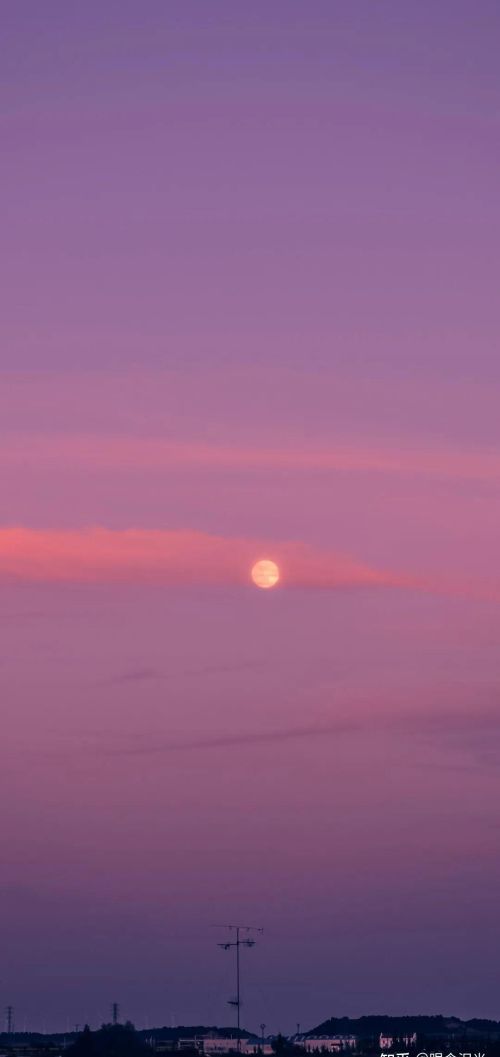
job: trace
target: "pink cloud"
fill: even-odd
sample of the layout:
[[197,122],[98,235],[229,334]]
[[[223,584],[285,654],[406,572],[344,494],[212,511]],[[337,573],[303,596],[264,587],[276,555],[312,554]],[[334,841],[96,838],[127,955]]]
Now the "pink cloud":
[[34,582],[113,583],[140,583],[207,586],[212,585],[246,585],[251,583],[250,571],[254,562],[264,557],[277,561],[280,571],[280,586],[332,589],[351,587],[394,587],[453,596],[466,596],[495,601],[500,600],[500,590],[497,584],[468,580],[377,569],[348,555],[313,547],[301,542],[260,540],[217,536],[190,530],[175,531],[136,529],[115,530],[99,527],[77,530],[42,530],[19,527],[0,528],[0,579]]
[[69,434],[41,435],[11,433],[4,439],[0,452],[0,462],[4,465],[33,465],[71,466],[99,471],[157,470],[168,469],[216,471],[232,470],[245,471],[270,470],[368,472],[500,483],[500,453],[494,450],[401,445],[383,446],[376,442],[332,442],[320,447],[268,446],[264,447],[233,445],[175,442],[159,437],[135,437],[124,435]]
[[251,565],[261,557],[272,557],[279,565],[284,585],[321,587],[403,585],[404,581],[393,575],[378,571],[347,556],[315,550],[302,543],[261,541],[219,537],[193,531],[111,530],[99,527],[76,531],[36,530],[18,527],[0,529],[0,577],[29,581],[62,582],[107,582],[215,585],[248,583]]

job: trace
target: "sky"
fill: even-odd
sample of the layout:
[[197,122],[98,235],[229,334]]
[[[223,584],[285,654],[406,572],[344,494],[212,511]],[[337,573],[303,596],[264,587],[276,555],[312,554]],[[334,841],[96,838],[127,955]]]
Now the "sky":
[[[3,7],[0,63],[2,231],[0,349],[0,676],[2,715],[0,754],[2,1005],[13,1004],[17,1028],[52,1029],[107,1020],[113,1000],[137,1025],[231,1023],[232,957],[217,947],[227,922],[263,927],[257,946],[243,953],[243,1023],[275,1032],[311,1028],[331,1015],[434,1013],[498,1018],[499,919],[500,605],[499,245],[499,7],[495,2],[286,2],[89,0],[84,4],[28,0]],[[259,557],[277,562],[282,580],[271,592],[253,587],[248,571]]]

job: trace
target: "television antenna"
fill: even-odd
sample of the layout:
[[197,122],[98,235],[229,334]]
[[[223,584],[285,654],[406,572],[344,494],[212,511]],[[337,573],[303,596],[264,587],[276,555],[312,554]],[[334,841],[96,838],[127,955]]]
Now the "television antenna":
[[237,1052],[241,1052],[240,1018],[241,1002],[240,969],[240,950],[242,947],[249,948],[255,947],[256,941],[250,934],[255,933],[262,934],[264,930],[260,927],[228,924],[230,925],[213,926],[228,929],[231,937],[228,941],[218,943],[219,947],[226,951],[234,949],[236,956],[236,998],[229,1000],[229,1004],[236,1009],[237,1015]]

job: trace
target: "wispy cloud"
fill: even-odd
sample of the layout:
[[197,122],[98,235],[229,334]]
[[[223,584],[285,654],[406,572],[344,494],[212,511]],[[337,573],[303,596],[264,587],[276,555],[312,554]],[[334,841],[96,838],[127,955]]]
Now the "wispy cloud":
[[256,659],[252,660],[223,664],[206,664],[177,670],[163,671],[157,668],[146,667],[127,670],[99,682],[109,685],[122,685],[158,681],[167,682],[189,678],[201,678],[205,679],[211,676],[217,676],[255,670],[261,666],[263,662]]
[[392,574],[376,570],[347,556],[315,549],[299,542],[269,542],[217,536],[191,531],[114,530],[99,528],[77,531],[34,530],[21,527],[0,529],[0,577],[28,581],[101,583],[151,583],[179,585],[242,585],[248,583],[250,570],[254,561],[264,556],[273,557],[279,564],[284,585],[319,587],[382,586],[406,586],[410,581]]
[[140,584],[207,587],[212,586],[242,586],[250,584],[250,571],[254,562],[263,557],[272,558],[280,566],[280,586],[324,589],[371,588],[397,588],[449,595],[461,595],[496,601],[500,600],[499,584],[483,583],[398,571],[379,569],[345,554],[314,547],[297,541],[262,540],[217,536],[191,530],[175,531],[136,529],[116,530],[100,527],[78,530],[40,530],[21,527],[0,528],[0,579],[11,581],[66,583]]
[[103,749],[104,755],[131,756],[144,756],[193,751],[199,749],[213,749],[282,743],[299,740],[319,738],[326,735],[352,733],[359,729],[361,724],[354,720],[340,719],[321,724],[313,723],[292,727],[261,731],[247,732],[201,737],[175,741],[152,741],[147,744]]
[[493,484],[500,484],[500,451],[484,448],[466,448],[395,444],[391,446],[381,444],[377,440],[357,442],[339,440],[322,446],[244,446],[175,442],[163,437],[135,437],[126,435],[66,434],[17,434],[13,432],[4,436],[0,450],[0,465],[70,466],[95,472],[113,471],[123,473],[136,470],[149,471],[173,470],[214,472],[235,470],[239,472],[292,470],[298,473],[315,471],[362,472],[459,480],[472,480]]
[[162,678],[161,674],[157,669],[149,668],[138,668],[125,671],[104,681],[107,685],[121,685],[141,683]]
[[[426,746],[440,746],[465,758],[469,757],[486,763],[497,762],[500,749],[500,708],[495,704],[483,704],[472,709],[465,705],[433,709],[417,707],[402,711],[396,707],[368,712],[361,710],[349,716],[345,713],[322,720],[318,719],[307,723],[264,729],[201,735],[169,740],[157,736],[129,744],[104,746],[101,742],[95,749],[96,754],[112,757],[150,757],[190,752],[216,750],[235,747],[248,748],[284,744],[289,742],[381,733],[400,735],[418,739]],[[413,766],[424,767],[430,765],[425,753],[416,753]],[[467,759],[462,759],[452,765],[457,768],[468,767]],[[411,766],[406,759],[405,766]]]

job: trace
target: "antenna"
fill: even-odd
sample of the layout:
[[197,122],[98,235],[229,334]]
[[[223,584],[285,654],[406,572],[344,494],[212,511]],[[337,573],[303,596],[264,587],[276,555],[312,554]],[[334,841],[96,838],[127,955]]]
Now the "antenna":
[[[241,1000],[240,977],[240,950],[241,946],[249,948],[255,946],[256,940],[249,937],[249,933],[263,933],[263,928],[251,926],[235,925],[224,925],[222,926],[214,926],[228,929],[230,933],[235,935],[236,938],[227,942],[218,943],[218,946],[225,950],[235,949],[236,957],[236,998],[228,1001],[230,1005],[236,1008],[237,1014],[237,1051],[241,1054],[240,1018]],[[241,934],[244,934],[244,938],[241,938]]]

